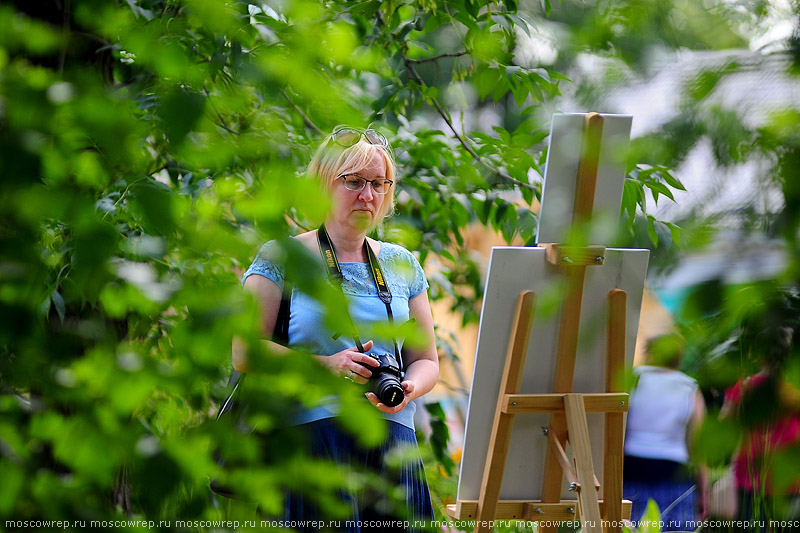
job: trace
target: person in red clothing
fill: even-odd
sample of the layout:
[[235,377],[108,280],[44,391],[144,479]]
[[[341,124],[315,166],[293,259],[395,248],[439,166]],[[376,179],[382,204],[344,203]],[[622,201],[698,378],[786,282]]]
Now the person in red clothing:
[[738,382],[725,393],[726,401],[722,414],[735,414],[747,429],[744,440],[734,458],[734,472],[738,488],[740,518],[746,520],[784,520],[795,515],[800,485],[783,483],[779,486],[773,482],[774,460],[777,454],[795,446],[800,446],[800,407],[797,390],[781,379],[777,365],[765,364],[760,372]]

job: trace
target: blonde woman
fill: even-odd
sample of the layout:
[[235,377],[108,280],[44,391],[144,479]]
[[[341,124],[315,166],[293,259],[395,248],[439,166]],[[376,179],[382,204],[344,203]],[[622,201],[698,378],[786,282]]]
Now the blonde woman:
[[[310,350],[331,372],[360,384],[366,384],[377,370],[391,367],[393,359],[402,372],[396,374],[398,380],[386,376],[385,390],[367,392],[367,399],[388,420],[389,434],[385,443],[376,449],[361,449],[351,436],[340,429],[336,418],[348,414],[339,412],[336,400],[301,413],[294,422],[303,426],[311,441],[311,455],[334,460],[344,467],[379,475],[387,483],[401,487],[405,494],[406,514],[387,511],[387,501],[375,501],[375,494],[349,492],[342,495],[344,504],[350,508],[351,517],[347,523],[347,531],[360,532],[380,529],[374,526],[385,519],[431,520],[434,515],[422,465],[418,457],[409,461],[395,473],[384,464],[386,453],[399,445],[416,445],[414,422],[415,400],[430,391],[438,380],[439,370],[431,312],[427,294],[428,282],[414,254],[400,246],[366,237],[393,209],[396,176],[393,154],[387,139],[377,131],[344,126],[336,128],[323,142],[308,167],[308,174],[318,179],[331,200],[331,208],[321,228],[298,235],[296,239],[321,261],[331,274],[331,283],[340,284],[348,302],[350,315],[357,331],[368,331],[376,322],[401,324],[412,318],[427,337],[427,343],[420,348],[403,347],[403,339],[372,338],[362,344],[357,335],[337,335],[326,329],[322,308],[311,295],[291,289],[286,352],[301,345],[306,353]],[[270,338],[276,323],[286,276],[285,267],[275,258],[279,257],[276,241],[266,243],[244,276],[244,287],[256,296],[262,309],[264,336]],[[292,495],[287,498],[286,519],[294,521],[317,519],[318,512],[310,499]],[[234,350],[234,367],[242,372],[247,369],[246,355],[240,350]],[[391,530],[404,530],[399,521]],[[381,361],[369,354],[381,354]],[[380,376],[395,375],[388,371]],[[391,295],[387,305],[386,292]]]

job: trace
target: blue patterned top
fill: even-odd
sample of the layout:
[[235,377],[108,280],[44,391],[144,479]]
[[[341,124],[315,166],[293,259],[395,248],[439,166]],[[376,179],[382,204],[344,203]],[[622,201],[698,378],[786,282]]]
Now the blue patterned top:
[[[350,313],[362,340],[374,339],[373,352],[394,354],[392,339],[372,334],[375,324],[386,325],[387,319],[386,307],[379,297],[367,263],[340,262],[343,277],[342,288],[348,300]],[[288,345],[300,347],[315,354],[330,355],[354,346],[354,339],[343,335],[334,340],[333,333],[324,326],[323,308],[313,297],[298,290],[292,289],[288,335]],[[381,241],[377,258],[392,293],[392,310],[396,324],[401,325],[409,319],[409,300],[427,290],[429,285],[420,264],[413,254],[401,246]],[[243,283],[250,275],[257,274],[272,280],[283,290],[286,272],[279,259],[282,255],[279,244],[275,241],[268,241],[262,248],[254,261],[243,276]],[[318,407],[302,412],[296,423],[306,423],[338,415],[339,407],[335,397],[331,397]],[[388,419],[413,429],[413,418],[416,407],[413,403],[398,413],[384,416]],[[402,354],[403,339],[398,338],[397,342]]]

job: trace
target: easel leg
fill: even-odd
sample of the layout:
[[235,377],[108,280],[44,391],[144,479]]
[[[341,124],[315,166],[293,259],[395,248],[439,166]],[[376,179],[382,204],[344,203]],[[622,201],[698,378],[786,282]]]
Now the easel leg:
[[573,209],[573,222],[586,222],[592,214],[594,203],[600,151],[604,123],[604,119],[599,113],[588,113],[585,118],[580,160],[579,165]]
[[489,533],[491,529],[488,524],[495,518],[513,424],[514,415],[501,412],[505,395],[518,393],[519,389],[532,326],[535,295],[530,291],[524,291],[519,295],[500,389],[481,487],[477,512],[475,533]]
[[[566,297],[560,320],[555,373],[553,387],[553,392],[560,393],[566,393],[571,392],[573,383],[584,284],[586,267],[578,266],[565,269]],[[557,460],[554,450],[548,444],[548,450],[544,470],[542,494],[542,501],[550,503],[560,502],[563,472]],[[550,425],[562,447],[566,445],[567,437],[567,423],[564,414],[557,414],[552,416]],[[539,528],[541,533],[555,533],[558,529],[553,526]]]
[[[604,507],[604,518],[609,524],[605,531],[611,533],[621,533],[623,486],[624,428],[624,413],[606,413],[605,418],[605,453],[603,491]],[[608,319],[606,385],[606,392],[622,392],[621,380],[625,362],[626,308],[627,294],[622,290],[616,289],[609,292],[608,299]]]
[[[565,268],[566,297],[560,321],[553,392],[560,393],[567,393],[572,391],[578,337],[586,268],[584,265]],[[575,196],[573,207],[573,227],[576,223],[587,222],[593,210],[600,150],[604,119],[599,113],[588,113],[584,120],[581,154],[577,176]],[[563,473],[552,447],[548,446],[544,474],[542,493],[542,502],[560,502],[562,478]],[[554,415],[549,426],[563,447],[566,443],[567,423],[564,415]],[[539,528],[540,533],[555,533],[557,528],[551,526]]]
[[575,459],[577,475],[581,486],[579,497],[581,516],[582,533],[601,533],[602,529],[599,503],[594,483],[594,471],[588,427],[583,399],[580,394],[567,394],[564,401],[568,428],[572,450]]

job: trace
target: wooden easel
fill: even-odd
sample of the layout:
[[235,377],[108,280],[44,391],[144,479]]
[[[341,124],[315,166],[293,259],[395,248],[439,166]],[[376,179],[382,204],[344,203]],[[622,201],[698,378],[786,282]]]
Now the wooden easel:
[[[455,519],[476,519],[475,532],[490,532],[493,520],[507,519],[552,522],[580,520],[584,533],[621,532],[623,518],[630,518],[631,502],[622,500],[622,472],[624,429],[624,414],[628,408],[628,394],[623,392],[618,381],[625,364],[626,292],[618,289],[609,292],[606,357],[606,392],[597,394],[572,393],[586,267],[604,264],[605,246],[572,247],[545,243],[547,261],[563,270],[567,288],[560,321],[553,394],[518,394],[534,316],[535,296],[531,290],[519,294],[507,352],[478,501],[460,500],[448,507],[448,514]],[[542,430],[548,441],[541,500],[500,501],[499,497],[515,414],[550,413],[550,424]],[[592,113],[586,116],[573,213],[573,225],[588,221],[592,214],[603,124],[602,116]],[[599,483],[595,475],[591,449],[599,443],[590,443],[586,412],[605,412],[603,501],[598,499]],[[576,500],[561,500],[562,477],[566,477],[571,491],[577,494]],[[539,530],[544,533],[556,531],[556,526],[546,525]],[[572,462],[564,449],[568,441],[572,452]]]

